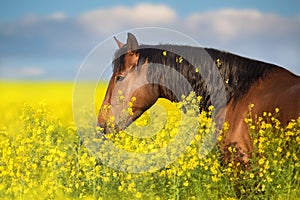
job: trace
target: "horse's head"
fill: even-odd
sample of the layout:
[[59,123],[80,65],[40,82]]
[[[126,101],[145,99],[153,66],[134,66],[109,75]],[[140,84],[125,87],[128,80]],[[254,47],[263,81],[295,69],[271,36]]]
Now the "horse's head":
[[98,125],[104,129],[104,133],[112,132],[115,129],[119,130],[127,127],[145,111],[156,102],[159,96],[159,91],[156,85],[148,82],[147,77],[148,63],[147,59],[139,62],[140,58],[139,47],[138,43],[134,35],[128,32],[127,44],[124,44],[115,38],[119,48],[116,52],[113,62],[113,74],[109,82],[105,98],[98,114]]

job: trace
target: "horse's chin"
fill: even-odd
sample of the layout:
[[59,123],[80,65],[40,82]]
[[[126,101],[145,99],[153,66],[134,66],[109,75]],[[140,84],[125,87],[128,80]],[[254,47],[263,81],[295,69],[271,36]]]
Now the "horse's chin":
[[102,130],[100,132],[101,135],[111,134],[112,133],[116,133],[120,131],[124,130],[133,123],[136,119],[140,117],[143,113],[142,111],[138,111],[140,112],[136,112],[125,121],[125,123],[115,123],[113,127],[109,127],[105,124],[98,124],[98,125]]

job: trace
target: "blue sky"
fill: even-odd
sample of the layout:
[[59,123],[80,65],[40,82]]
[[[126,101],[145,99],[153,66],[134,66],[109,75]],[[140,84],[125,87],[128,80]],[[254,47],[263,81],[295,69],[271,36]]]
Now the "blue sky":
[[[1,20],[16,20],[27,15],[33,14],[41,16],[48,15],[54,12],[63,12],[71,16],[76,16],[87,11],[99,8],[108,8],[121,5],[132,6],[142,1],[118,0],[110,1],[88,0],[90,1],[75,0],[48,0],[44,1],[36,0],[1,0],[1,11],[0,16]],[[253,0],[249,1],[233,0],[209,1],[201,1],[197,0],[185,1],[181,1],[165,0],[163,3],[175,8],[181,16],[185,16],[193,12],[203,12],[211,10],[220,9],[227,7],[239,9],[249,8],[256,9],[263,12],[269,12],[276,13],[287,16],[291,16],[299,14],[300,6],[300,2],[297,0],[290,0],[286,1],[278,0]],[[143,1],[146,2],[156,4],[161,4],[162,2],[163,1],[154,0],[150,1]]]
[[174,29],[190,36],[202,45],[233,52],[241,55],[274,63],[282,66],[300,75],[300,1],[296,0],[285,1],[279,0],[255,0],[249,1],[233,0],[211,1],[157,1],[132,1],[128,0],[112,1],[101,1],[91,0],[87,1],[71,0],[0,0],[0,79],[34,80],[74,80],[79,67],[91,50],[97,45],[114,34],[134,28],[149,26],[154,26]]

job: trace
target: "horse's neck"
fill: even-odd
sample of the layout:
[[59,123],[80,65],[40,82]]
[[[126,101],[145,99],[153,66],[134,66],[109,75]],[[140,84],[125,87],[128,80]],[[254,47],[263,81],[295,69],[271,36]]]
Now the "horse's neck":
[[264,78],[268,74],[275,69],[278,69],[279,67],[272,64],[267,63],[243,57],[226,52],[224,52],[212,49],[206,49],[211,56],[216,62],[216,64],[219,69],[220,74],[224,82],[226,90],[226,94],[227,102],[232,99],[236,101],[245,94],[247,93],[251,86]]
[[[274,65],[242,57],[229,53],[223,52],[213,49],[205,49],[211,57],[211,61],[204,61],[200,59],[196,67],[197,69],[206,65],[206,70],[199,69],[198,73],[194,66],[182,66],[185,67],[190,67],[189,69],[188,75],[184,74],[186,70],[183,69],[179,72],[184,75],[190,84],[192,89],[197,95],[202,97],[202,108],[207,109],[218,96],[220,91],[225,90],[226,103],[233,99],[237,100],[246,93],[252,84],[264,77],[267,72],[279,67]],[[174,80],[170,79],[168,72],[164,72],[163,78],[160,80],[163,84],[167,83],[175,88],[180,88],[180,92],[186,95],[190,91],[186,87],[182,87],[182,83],[175,78]],[[161,97],[168,99],[171,101],[181,101],[182,99],[168,88],[166,87],[160,87],[160,91]],[[218,74],[216,77],[211,71],[212,69],[216,69]],[[212,64],[216,64],[212,67],[211,67]]]

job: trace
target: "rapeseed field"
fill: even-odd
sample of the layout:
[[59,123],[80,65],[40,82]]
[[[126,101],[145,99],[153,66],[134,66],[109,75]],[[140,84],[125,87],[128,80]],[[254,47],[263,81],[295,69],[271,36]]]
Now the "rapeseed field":
[[[195,100],[201,101],[200,97],[193,98],[189,96],[179,103],[172,103],[161,100],[126,130],[104,136],[99,135],[100,128],[87,125],[83,127],[75,124],[73,118],[72,97],[73,83],[29,82],[15,82],[1,81],[0,86],[1,95],[0,104],[0,199],[152,199],[156,200],[181,199],[300,199],[300,118],[291,121],[287,127],[282,127],[276,116],[280,115],[280,110],[276,109],[271,113],[264,113],[253,120],[251,113],[244,119],[249,126],[255,147],[249,167],[233,160],[226,164],[222,161],[222,155],[218,147],[231,124],[225,123],[221,134],[216,138],[216,144],[207,144],[207,141],[213,141],[209,134],[215,131],[216,127],[212,119],[213,108],[199,113],[192,106]],[[99,109],[106,90],[106,84],[101,83],[95,92],[95,112]],[[114,151],[107,151],[111,142],[120,150],[138,155],[147,155],[148,157],[138,156],[133,159],[121,157]],[[180,113],[181,106],[187,108],[191,105],[189,112]],[[162,149],[167,149],[157,158],[151,158]],[[178,136],[179,131],[189,134],[189,138]],[[154,165],[148,161],[153,160],[163,165]],[[234,155],[235,151],[234,147],[229,147],[229,151]],[[148,133],[147,137],[141,137],[143,133]],[[174,144],[173,148],[165,148]],[[249,111],[254,106],[250,104]],[[182,149],[179,155],[177,149]],[[191,129],[196,126],[196,130]]]

